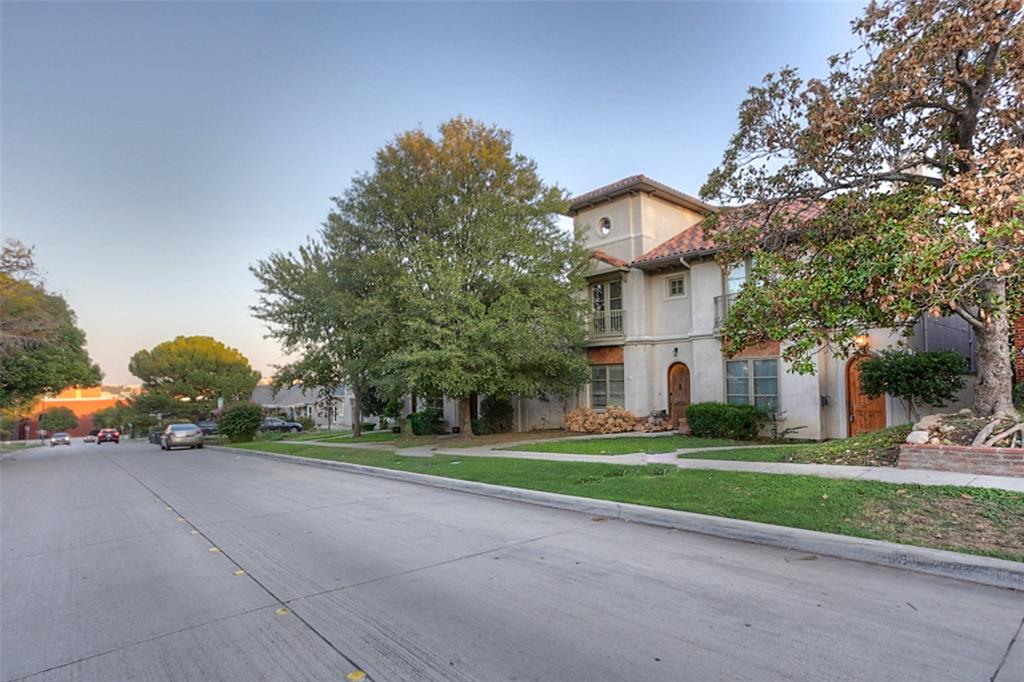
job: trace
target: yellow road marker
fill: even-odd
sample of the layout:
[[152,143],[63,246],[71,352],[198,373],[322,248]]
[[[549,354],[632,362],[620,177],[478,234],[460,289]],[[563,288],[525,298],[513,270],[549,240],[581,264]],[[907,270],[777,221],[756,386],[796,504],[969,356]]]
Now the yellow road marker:
[[184,522],[185,520],[184,518],[179,516],[176,520],[178,522]]
[[215,553],[220,552],[219,548],[215,547],[212,547],[208,549],[208,552]]
[[233,572],[235,576],[240,576],[245,575],[246,572],[242,569],[239,569]]
[[276,609],[275,614],[279,616],[288,615],[290,612],[288,608],[284,607],[280,607]]
[[365,679],[366,675],[364,671],[359,670],[355,670],[350,672],[346,675],[346,679],[355,682],[359,682]]
[[189,531],[191,535],[196,535],[200,532],[198,530],[194,529],[193,529]]
[[171,507],[169,506],[165,506],[165,510],[168,511],[173,511]]

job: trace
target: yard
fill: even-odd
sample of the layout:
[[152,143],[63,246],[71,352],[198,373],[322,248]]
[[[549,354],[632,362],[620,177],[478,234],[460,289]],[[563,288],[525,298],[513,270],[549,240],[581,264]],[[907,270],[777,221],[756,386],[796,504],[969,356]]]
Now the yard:
[[660,507],[808,529],[1000,557],[1019,561],[1024,560],[1024,494],[990,489],[905,485],[813,477],[679,469],[670,465],[627,466],[610,464],[448,456],[407,457],[388,451],[320,447],[278,442],[246,444],[243,448],[402,470],[439,476]]
[[501,447],[502,450],[559,453],[572,454],[611,455],[638,453],[664,453],[686,448],[738,446],[743,443],[722,439],[702,438],[673,434],[654,436],[629,436],[598,438],[580,438],[557,440],[551,442],[527,444],[511,447]]

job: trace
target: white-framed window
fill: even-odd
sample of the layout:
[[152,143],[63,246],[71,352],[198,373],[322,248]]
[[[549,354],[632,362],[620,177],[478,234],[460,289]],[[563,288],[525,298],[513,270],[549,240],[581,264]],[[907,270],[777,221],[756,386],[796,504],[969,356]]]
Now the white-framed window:
[[424,407],[430,407],[439,412],[443,412],[444,406],[443,396],[437,396],[435,397],[428,397],[424,398]]
[[599,220],[598,227],[598,234],[603,237],[609,236],[612,227],[610,219],[608,217],[604,217]]
[[624,406],[624,365],[592,365],[591,373],[590,405],[592,409],[605,409],[610,406]]
[[777,413],[779,409],[779,362],[777,358],[754,358],[756,359],[726,360],[726,402],[730,404],[749,404]]
[[678,275],[680,276],[668,277],[666,280],[666,297],[671,298],[685,297],[686,293],[685,275]]
[[746,262],[741,262],[728,271],[726,278],[726,286],[728,294],[738,294],[747,279],[748,266]]
[[598,282],[591,285],[592,323],[592,331],[598,334],[621,334],[623,330],[623,311],[622,284],[621,279],[603,282]]

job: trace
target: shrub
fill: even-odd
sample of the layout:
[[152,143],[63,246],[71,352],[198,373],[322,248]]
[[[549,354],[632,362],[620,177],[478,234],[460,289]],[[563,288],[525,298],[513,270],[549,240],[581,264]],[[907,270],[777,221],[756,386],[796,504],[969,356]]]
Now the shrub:
[[410,414],[408,418],[414,435],[435,435],[442,434],[447,432],[447,424],[442,415],[439,411],[431,407],[427,407],[420,411]]
[[315,429],[316,425],[315,421],[311,418],[307,416],[302,416],[295,419],[296,422],[300,423],[305,431],[310,431]]
[[242,404],[227,409],[223,414],[219,423],[219,431],[228,437],[230,442],[247,442],[252,441],[263,421],[263,415],[260,407],[253,404]]
[[474,434],[483,435],[508,432],[512,430],[514,411],[513,403],[509,400],[492,396],[487,396],[481,401],[480,418],[474,421],[473,430]]
[[377,427],[376,423],[370,422],[361,422],[361,431],[373,431]]
[[870,398],[886,393],[900,399],[914,419],[918,418],[917,404],[922,403],[936,407],[944,407],[946,403],[955,400],[958,392],[964,387],[965,381],[963,375],[970,369],[967,359],[953,351],[916,352],[903,349],[891,349],[882,351],[860,365],[860,381],[861,391]]
[[703,402],[689,405],[686,411],[687,422],[694,436],[710,438],[725,438],[739,440],[750,440],[756,437],[766,420],[767,415],[763,410],[749,405],[735,405],[713,402]]
[[639,421],[637,417],[623,408],[615,406],[611,406],[603,411],[595,411],[588,408],[578,408],[567,413],[564,420],[566,429],[573,432],[596,433],[602,434],[627,432],[636,430]]

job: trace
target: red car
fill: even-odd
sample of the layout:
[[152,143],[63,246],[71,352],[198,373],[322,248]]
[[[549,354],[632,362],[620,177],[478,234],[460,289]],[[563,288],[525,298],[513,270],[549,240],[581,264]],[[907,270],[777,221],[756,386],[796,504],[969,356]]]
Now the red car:
[[105,442],[112,442],[119,445],[120,432],[115,429],[101,429],[97,435],[96,440],[97,444],[101,444]]

